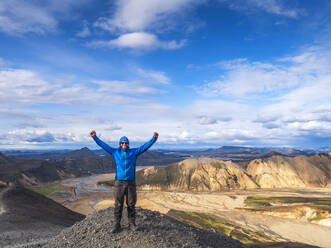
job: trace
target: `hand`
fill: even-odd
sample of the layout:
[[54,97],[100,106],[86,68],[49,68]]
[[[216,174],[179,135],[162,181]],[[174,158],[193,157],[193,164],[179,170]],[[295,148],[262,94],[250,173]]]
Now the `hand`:
[[92,137],[96,136],[96,131],[94,130],[90,132],[90,136]]
[[156,138],[158,138],[159,134],[156,132],[154,132],[153,136]]

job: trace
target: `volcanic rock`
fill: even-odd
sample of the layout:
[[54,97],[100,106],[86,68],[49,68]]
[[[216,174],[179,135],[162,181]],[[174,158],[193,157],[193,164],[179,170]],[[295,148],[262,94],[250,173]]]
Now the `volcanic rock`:
[[215,232],[201,229],[195,227],[178,221],[160,213],[139,208],[137,208],[137,224],[141,230],[135,231],[131,231],[127,225],[127,219],[122,220],[122,227],[119,233],[112,234],[111,230],[114,224],[113,213],[113,208],[109,208],[97,212],[88,216],[82,221],[77,223],[71,227],[64,230],[56,237],[48,242],[45,248],[72,248],[76,247],[85,248],[95,247],[106,248],[124,247],[141,248],[175,248],[182,247],[193,248],[202,247],[206,248],[219,247],[237,248],[245,246],[239,242],[228,237]]
[[45,244],[47,240],[60,232],[63,228],[71,226],[76,222],[82,220],[85,216],[74,212],[66,208],[52,200],[39,194],[29,190],[19,185],[12,184],[8,187],[0,187],[0,247],[40,247],[40,245]]

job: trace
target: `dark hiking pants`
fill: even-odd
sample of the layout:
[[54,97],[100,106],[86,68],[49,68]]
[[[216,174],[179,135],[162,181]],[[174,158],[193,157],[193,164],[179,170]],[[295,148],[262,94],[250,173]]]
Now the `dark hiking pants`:
[[123,206],[124,202],[124,197],[125,195],[127,208],[129,222],[131,223],[135,223],[135,205],[137,200],[136,185],[135,180],[115,180],[114,194],[115,202],[114,214],[115,218],[115,222],[118,226],[119,225],[122,217]]

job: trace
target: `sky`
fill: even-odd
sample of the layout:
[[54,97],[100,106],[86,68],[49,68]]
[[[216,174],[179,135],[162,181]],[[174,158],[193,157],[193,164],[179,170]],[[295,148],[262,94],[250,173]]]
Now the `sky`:
[[148,141],[156,130],[160,136],[154,148],[168,149],[217,147],[227,145],[240,146],[317,148],[331,146],[331,1],[323,0],[113,0],[106,1],[86,0],[25,0],[7,0],[0,3],[0,149],[74,149],[84,147],[97,148],[88,132],[95,129],[99,138],[117,147],[119,138],[124,135],[130,139],[132,147]]

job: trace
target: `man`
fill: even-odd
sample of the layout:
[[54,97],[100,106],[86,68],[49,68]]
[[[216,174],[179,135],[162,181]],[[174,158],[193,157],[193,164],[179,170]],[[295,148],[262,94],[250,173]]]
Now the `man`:
[[135,218],[135,206],[137,198],[135,179],[136,160],[138,156],[149,149],[156,141],[158,137],[158,133],[154,132],[152,139],[143,145],[137,148],[129,149],[129,141],[127,137],[123,136],[119,141],[120,147],[116,149],[111,147],[98,138],[94,130],[90,132],[91,136],[98,145],[111,155],[113,156],[115,163],[116,168],[115,185],[114,195],[115,201],[114,215],[115,219],[115,225],[111,232],[115,233],[120,231],[120,224],[123,210],[124,196],[126,197],[126,202],[128,214],[129,224],[129,228],[134,231],[138,230],[136,225]]

